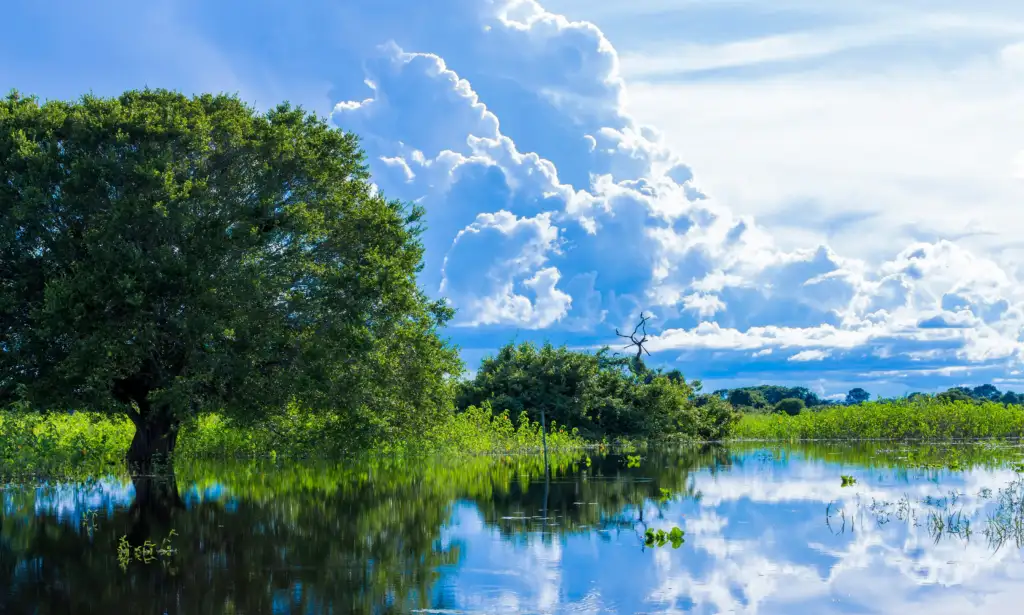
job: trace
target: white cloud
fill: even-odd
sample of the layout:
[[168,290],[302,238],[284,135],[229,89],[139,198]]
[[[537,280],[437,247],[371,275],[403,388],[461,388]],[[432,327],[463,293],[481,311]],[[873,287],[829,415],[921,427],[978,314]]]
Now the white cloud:
[[799,362],[814,361],[819,361],[829,357],[831,353],[827,351],[819,350],[804,350],[793,355],[787,360],[792,361]]
[[[585,332],[625,325],[643,309],[659,316],[651,351],[714,352],[714,361],[742,366],[753,351],[758,370],[851,370],[856,373],[938,375],[963,362],[986,368],[1015,363],[1021,355],[1024,299],[1016,272],[996,255],[968,248],[967,242],[860,231],[850,257],[834,245],[849,246],[838,234],[830,240],[813,230],[824,214],[812,207],[783,219],[787,228],[811,228],[811,235],[786,232],[787,240],[731,208],[771,214],[748,204],[786,200],[786,191],[828,186],[854,214],[871,207],[872,224],[896,225],[897,206],[856,202],[871,185],[863,173],[902,181],[926,170],[957,168],[924,188],[889,194],[915,207],[928,196],[930,222],[919,233],[954,223],[970,228],[969,212],[985,210],[984,196],[946,190],[939,200],[932,199],[941,182],[983,177],[992,189],[1008,195],[1010,175],[984,163],[1001,151],[1006,161],[1019,152],[1019,142],[1008,148],[1009,127],[990,122],[1024,97],[1024,90],[999,78],[1012,64],[1016,47],[1003,45],[1001,55],[955,68],[953,84],[911,73],[916,90],[886,74],[852,79],[872,79],[869,99],[851,84],[810,72],[798,79],[759,82],[761,95],[752,97],[741,82],[629,85],[620,77],[618,52],[594,25],[554,15],[533,2],[492,2],[477,12],[478,27],[457,37],[468,55],[454,55],[458,73],[438,55],[389,43],[365,64],[370,97],[336,104],[333,121],[360,134],[380,164],[373,169],[387,194],[417,200],[428,207],[426,276],[459,308],[458,325]],[[934,18],[914,27],[971,34],[1014,29],[1014,23]],[[819,147],[791,148],[788,123],[815,120]],[[679,135],[681,126],[696,136],[687,147],[672,147],[663,134],[630,115],[633,108]],[[730,170],[742,177],[698,182],[678,153],[723,155],[700,166],[702,179]],[[821,159],[836,138],[846,141],[842,161],[858,160],[860,177],[844,177],[845,166]],[[876,125],[846,129],[841,112],[852,96]],[[928,143],[934,126],[946,126],[959,145],[944,149]],[[817,38],[801,35],[784,44],[808,45],[796,55],[811,56]],[[746,150],[761,130],[773,153]],[[903,36],[901,25],[864,36]],[[970,96],[989,97],[984,109],[963,91],[967,84],[975,86]],[[743,134],[743,148],[721,136]],[[1016,219],[1000,220],[1001,230],[1015,229]],[[742,192],[766,180],[771,189]],[[757,60],[738,54],[734,63]],[[770,214],[768,229],[780,227]]]
[[[664,43],[662,47],[653,49],[641,47],[639,51],[622,54],[622,68],[628,79],[642,79],[662,75],[755,65],[772,62],[803,60],[895,42],[928,41],[937,37],[972,40],[981,37],[1004,36],[1024,36],[1024,23],[980,19],[967,16],[926,15],[913,21],[902,18],[871,24],[859,23],[805,32],[792,32],[711,45],[682,42]],[[1009,47],[1002,54],[1005,61],[1015,61],[1019,51]]]

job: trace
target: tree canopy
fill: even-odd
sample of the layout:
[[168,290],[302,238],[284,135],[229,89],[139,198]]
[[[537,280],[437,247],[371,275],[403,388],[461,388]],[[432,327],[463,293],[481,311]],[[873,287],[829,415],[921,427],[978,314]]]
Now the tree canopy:
[[800,414],[805,407],[804,400],[797,398],[787,398],[779,401],[775,406],[775,412],[784,413],[792,416]]
[[677,370],[665,373],[647,368],[639,358],[610,356],[606,348],[597,353],[578,352],[548,344],[538,347],[529,343],[510,343],[500,349],[496,355],[484,359],[475,377],[462,385],[457,402],[459,408],[489,404],[495,412],[509,411],[513,416],[525,410],[533,421],[539,420],[542,411],[550,421],[573,428],[590,437],[615,436],[646,437],[652,438],[680,434],[707,439],[719,439],[726,435],[737,418],[728,404],[703,404],[696,392],[697,383],[687,383]]
[[42,410],[81,409],[128,414],[137,428],[128,461],[145,462],[154,454],[172,452],[180,421],[204,410],[216,409],[240,420],[255,421],[295,404],[336,414],[346,436],[359,443],[418,431],[452,401],[452,376],[462,371],[456,352],[436,331],[453,315],[444,302],[429,300],[415,284],[423,253],[419,238],[422,209],[386,199],[372,186],[356,136],[330,127],[323,119],[285,104],[260,114],[231,95],[186,96],[165,90],[129,91],[118,97],[45,102],[13,93],[0,101],[0,403],[21,403]]
[[860,404],[870,400],[870,393],[864,389],[859,387],[857,387],[850,390],[847,394],[845,400],[847,404]]

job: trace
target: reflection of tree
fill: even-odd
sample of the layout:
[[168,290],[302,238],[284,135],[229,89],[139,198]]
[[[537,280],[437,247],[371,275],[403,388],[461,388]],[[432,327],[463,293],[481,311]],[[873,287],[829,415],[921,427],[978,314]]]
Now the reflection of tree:
[[[727,450],[719,446],[709,445],[701,447],[647,453],[640,468],[627,468],[622,457],[615,455],[591,457],[591,465],[553,477],[548,488],[542,483],[513,483],[508,490],[475,499],[475,503],[487,523],[495,525],[505,537],[521,536],[525,531],[541,529],[552,534],[563,534],[599,528],[632,526],[636,522],[643,522],[644,505],[658,502],[666,494],[699,500],[700,494],[695,487],[692,474],[699,469],[725,467],[732,462]],[[547,524],[542,517],[543,510],[547,510]]]
[[[238,485],[238,495],[191,503],[189,507],[175,510],[174,498],[163,497],[170,482],[138,484],[146,500],[117,510],[112,519],[100,520],[91,539],[75,525],[59,522],[53,514],[32,515],[34,492],[18,493],[21,513],[4,516],[2,583],[10,587],[0,610],[40,613],[265,613],[287,607],[303,613],[326,612],[329,604],[335,612],[358,613],[404,612],[408,606],[430,606],[430,589],[438,567],[458,560],[458,548],[441,548],[437,543],[450,499],[444,491],[419,490],[415,480],[375,480],[343,484],[333,491],[316,488],[315,478],[304,481],[315,488],[301,489],[303,469],[285,472],[293,484],[276,498],[247,497],[244,483]],[[177,533],[173,544],[179,551],[167,565],[132,562],[123,573],[116,558],[116,541],[126,533],[135,545],[147,538],[157,543],[173,527]],[[274,482],[271,473],[253,495]]]
[[947,470],[960,471],[978,468],[987,469],[1001,468],[1020,459],[1020,445],[1012,442],[955,442],[913,443],[866,441],[852,441],[842,443],[832,442],[766,443],[742,442],[732,444],[729,448],[737,458],[785,462],[792,458],[822,462],[851,464],[870,469],[887,469],[906,474],[911,471],[930,470]]
[[[478,457],[426,462],[385,459],[356,463],[287,465],[204,462],[180,464],[174,477],[134,477],[135,501],[92,502],[91,507],[106,511],[108,502],[113,515],[100,518],[91,533],[40,504],[48,490],[10,490],[5,493],[5,510],[0,519],[0,587],[0,612],[72,613],[243,613],[286,612],[386,613],[449,606],[434,588],[439,577],[460,560],[460,545],[441,541],[455,500],[473,501],[487,523],[509,539],[533,539],[542,528],[545,537],[602,529],[641,533],[660,512],[663,495],[699,499],[695,471],[713,472],[741,462],[732,449],[707,446],[643,452],[640,468],[628,468],[623,455],[552,453],[550,479],[546,481],[542,457]],[[158,543],[174,528],[177,554],[164,563],[131,563],[122,571],[115,556],[119,538],[126,534],[134,546],[146,539]],[[517,520],[508,517],[541,517],[546,510],[548,519]]]

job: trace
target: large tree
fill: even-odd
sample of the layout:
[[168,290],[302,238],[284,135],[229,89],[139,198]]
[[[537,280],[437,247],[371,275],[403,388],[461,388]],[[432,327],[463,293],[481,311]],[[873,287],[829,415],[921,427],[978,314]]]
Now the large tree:
[[155,455],[172,453],[181,421],[207,409],[241,419],[260,420],[290,405],[337,414],[347,437],[364,443],[420,430],[451,402],[453,375],[461,370],[455,350],[438,337],[437,328],[452,316],[445,303],[430,301],[416,285],[415,274],[421,265],[420,210],[384,198],[371,183],[355,136],[330,127],[323,119],[286,104],[260,114],[231,95],[187,96],[164,90],[130,91],[114,99],[86,96],[77,101],[39,101],[13,93],[0,101],[0,401],[40,410],[82,409],[127,414],[137,427],[127,461],[147,465]]
[[845,399],[846,403],[852,405],[861,404],[870,401],[870,393],[861,387],[857,387],[850,390],[847,394]]

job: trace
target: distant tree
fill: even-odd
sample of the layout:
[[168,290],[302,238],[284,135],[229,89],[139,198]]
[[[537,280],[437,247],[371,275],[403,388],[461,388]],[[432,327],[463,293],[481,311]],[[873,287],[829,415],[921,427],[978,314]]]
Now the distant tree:
[[804,400],[797,398],[788,398],[779,401],[775,406],[775,412],[785,413],[791,416],[800,414],[805,407]]
[[931,395],[921,392],[912,392],[907,396],[907,400],[916,402],[919,401],[924,401],[932,397]]
[[797,398],[802,400],[807,407],[810,407],[821,404],[821,401],[817,394],[804,387],[793,387],[787,392],[786,397]]
[[1018,405],[1024,403],[1024,400],[1021,395],[1012,391],[1006,391],[1002,396],[999,401],[1006,405]]
[[974,399],[969,392],[962,387],[954,387],[936,395],[936,399],[949,403],[949,402],[964,401],[974,401]]
[[870,394],[862,388],[858,387],[850,390],[846,396],[846,404],[861,404],[870,400]]
[[1001,391],[992,384],[985,384],[974,387],[970,394],[977,399],[992,401],[998,401],[1002,396]]
[[743,407],[754,408],[762,408],[767,406],[768,402],[760,391],[756,389],[734,389],[728,393],[728,402],[734,407],[739,408]]
[[386,199],[373,188],[355,136],[330,127],[324,120],[287,104],[259,114],[234,97],[204,95],[191,98],[165,90],[144,90],[109,98],[86,96],[77,102],[49,101],[45,103],[13,93],[0,101],[0,405],[14,403],[42,411],[73,408],[129,416],[136,430],[126,458],[137,467],[173,452],[181,422],[207,409],[241,420],[253,422],[295,404],[341,416],[344,438],[367,443],[419,432],[451,405],[452,376],[462,371],[457,354],[436,332],[454,313],[442,302],[429,301],[414,279],[424,252],[418,237],[423,210]]

